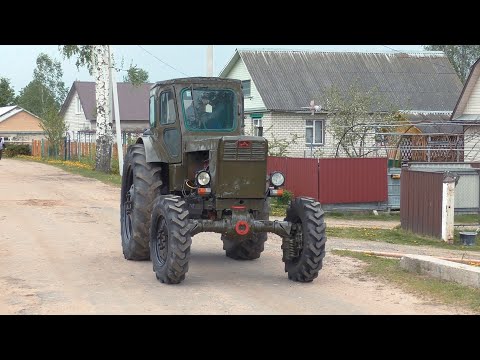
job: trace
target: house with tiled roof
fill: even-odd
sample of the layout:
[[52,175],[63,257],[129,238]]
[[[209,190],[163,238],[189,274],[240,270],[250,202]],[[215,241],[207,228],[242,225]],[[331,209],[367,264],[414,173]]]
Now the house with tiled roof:
[[[259,128],[263,129],[263,135],[268,139],[287,139],[295,135],[304,140],[291,145],[288,150],[288,156],[305,157],[317,150],[321,150],[324,156],[334,156],[337,145],[329,131],[329,110],[322,108],[319,99],[333,86],[341,92],[346,93],[353,84],[364,91],[375,89],[386,101],[405,113],[410,120],[424,123],[433,122],[441,123],[448,121],[462,88],[461,82],[444,52],[389,53],[332,52],[281,50],[237,50],[221,72],[219,77],[242,79],[245,102],[245,133],[256,134]],[[319,111],[311,111],[310,107],[311,99],[320,106]]]
[[[96,111],[95,82],[75,81],[72,85],[68,94],[61,108],[60,115],[63,116],[70,132],[85,131],[94,131],[96,128]],[[122,131],[140,132],[149,127],[149,94],[150,88],[153,84],[147,83],[139,85],[135,85],[128,83],[118,82],[118,92],[120,116],[120,123]],[[115,129],[115,112],[112,110],[113,118],[113,129]]]

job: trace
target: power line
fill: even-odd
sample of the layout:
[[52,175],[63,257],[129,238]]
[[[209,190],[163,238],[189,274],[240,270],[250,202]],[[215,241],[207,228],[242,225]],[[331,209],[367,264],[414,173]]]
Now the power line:
[[382,46],[396,52],[403,53],[404,53],[404,52],[391,48],[385,45],[380,45]]
[[140,45],[136,45],[146,52],[164,64],[176,71],[188,77],[190,77],[189,75],[181,71],[170,65],[153,54],[141,46]]

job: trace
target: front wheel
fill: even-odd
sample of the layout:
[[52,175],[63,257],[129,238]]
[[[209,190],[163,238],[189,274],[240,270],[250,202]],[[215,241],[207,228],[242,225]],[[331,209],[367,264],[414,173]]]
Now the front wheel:
[[185,201],[179,196],[167,195],[163,196],[159,195],[154,202],[151,220],[150,241],[150,255],[152,262],[154,271],[158,280],[163,283],[172,284],[177,284],[184,280],[188,269],[188,263],[190,256],[190,247],[192,242],[190,233],[189,216]]
[[121,226],[121,238],[123,253],[126,260],[147,260],[150,258],[149,247],[149,238],[150,222],[152,207],[152,203],[155,198],[165,187],[162,180],[162,169],[159,165],[146,162],[145,149],[143,144],[136,144],[130,146],[125,157],[123,171],[121,190],[120,218]]
[[325,255],[326,232],[326,226],[324,220],[324,213],[319,202],[312,198],[294,198],[287,210],[285,221],[293,222],[292,231],[292,237],[283,239],[282,248],[284,252],[285,272],[288,272],[288,279],[300,282],[312,282],[317,276],[322,267],[323,259]]

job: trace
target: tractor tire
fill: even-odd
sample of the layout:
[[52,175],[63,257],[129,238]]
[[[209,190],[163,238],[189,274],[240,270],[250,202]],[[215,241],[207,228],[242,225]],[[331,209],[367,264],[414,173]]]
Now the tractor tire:
[[[226,250],[226,256],[235,260],[253,260],[259,258],[264,249],[264,244],[267,239],[268,234],[264,232],[262,233],[253,234],[247,237],[242,241],[234,240],[225,235],[220,236],[223,242],[223,249]],[[269,202],[268,199],[265,203],[263,211],[257,216],[256,220],[269,220]]]
[[324,213],[319,202],[312,198],[300,197],[293,199],[287,211],[285,220],[300,225],[299,230],[303,241],[303,245],[299,251],[299,255],[293,259],[285,260],[285,272],[288,272],[288,279],[300,282],[312,282],[317,276],[322,267],[323,259],[325,255],[326,232],[326,225],[324,219]]
[[123,167],[121,193],[121,234],[123,254],[126,260],[150,260],[150,255],[149,242],[152,205],[154,198],[165,188],[162,179],[162,167],[154,164],[150,164],[146,162],[144,144],[134,144],[129,147],[126,154]]
[[187,209],[186,202],[179,196],[168,195],[164,196],[160,195],[156,199],[153,205],[152,218],[150,236],[150,253],[154,271],[158,280],[163,283],[172,284],[177,284],[183,281],[188,270],[188,263],[190,256],[190,249],[192,241],[190,233],[189,213]]

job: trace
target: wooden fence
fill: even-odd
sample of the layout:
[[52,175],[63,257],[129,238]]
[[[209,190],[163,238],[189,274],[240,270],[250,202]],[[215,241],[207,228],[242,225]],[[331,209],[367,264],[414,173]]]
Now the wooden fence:
[[[71,141],[72,142],[66,142],[67,146],[65,152],[65,142],[61,144],[60,149],[57,151],[51,148],[49,142],[46,140],[32,140],[32,156],[41,157],[54,157],[64,159],[78,160],[80,158],[84,158],[86,157],[91,158],[95,156],[96,144],[95,142],[88,143]],[[113,157],[118,159],[118,153],[117,144],[113,144]],[[124,143],[123,148],[124,155],[126,152],[128,145]]]

